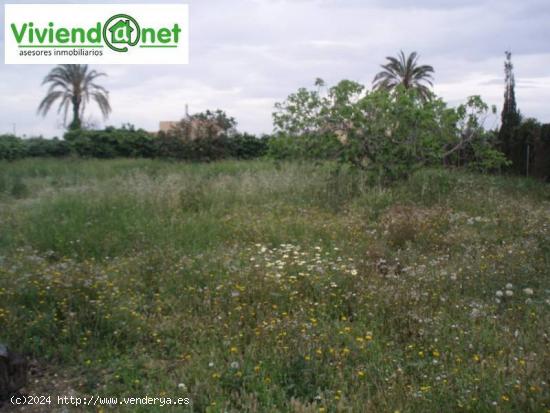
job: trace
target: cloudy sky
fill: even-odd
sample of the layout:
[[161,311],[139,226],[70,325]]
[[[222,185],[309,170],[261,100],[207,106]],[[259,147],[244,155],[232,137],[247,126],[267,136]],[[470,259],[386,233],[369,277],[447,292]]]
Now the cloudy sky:
[[[420,52],[422,62],[435,67],[435,92],[454,105],[464,101],[468,95],[479,94],[489,103],[502,107],[504,50],[512,49],[515,69],[517,103],[523,114],[550,123],[550,0],[464,0],[460,1],[442,0],[225,0],[184,0],[190,7],[190,64],[185,66],[137,65],[105,65],[97,68],[109,75],[103,82],[110,91],[113,112],[107,123],[117,126],[127,121],[150,131],[157,130],[159,120],[175,120],[183,117],[186,102],[192,112],[220,108],[236,118],[242,131],[257,133],[271,133],[273,104],[302,86],[311,87],[317,76],[332,84],[345,78],[369,85],[387,55],[395,55],[399,50]],[[36,116],[36,109],[45,91],[40,81],[52,66],[36,65],[5,65],[2,58],[0,69],[0,133],[11,132],[15,126],[18,134],[53,136],[63,134],[62,121],[54,110],[45,118]],[[97,111],[91,110],[84,117],[102,127],[103,122]],[[50,3],[122,3],[126,1],[69,1],[55,0]],[[4,56],[3,27],[0,32],[0,53]],[[0,0],[1,4],[22,2]],[[2,6],[0,13],[3,26],[4,13]],[[49,3],[36,0],[28,3]],[[183,3],[168,0],[162,3]]]

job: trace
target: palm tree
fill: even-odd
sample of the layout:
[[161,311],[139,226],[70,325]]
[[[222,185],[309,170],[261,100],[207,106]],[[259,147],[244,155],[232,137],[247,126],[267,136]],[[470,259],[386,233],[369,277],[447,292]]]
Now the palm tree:
[[38,113],[45,116],[55,101],[59,100],[58,114],[63,110],[64,116],[64,122],[66,122],[67,114],[70,105],[72,105],[73,115],[73,119],[69,127],[71,129],[79,129],[81,126],[81,118],[87,103],[92,99],[97,103],[104,117],[107,118],[111,110],[108,98],[108,91],[103,87],[94,82],[96,79],[107,74],[88,69],[88,65],[68,65],[59,65],[52,69],[44,79],[42,85],[49,83],[50,86],[46,95],[38,107]]
[[393,90],[397,85],[402,85],[407,89],[416,89],[423,100],[429,99],[430,94],[430,90],[424,83],[434,86],[432,82],[434,70],[432,66],[428,65],[418,65],[418,54],[414,51],[407,58],[402,50],[397,58],[393,57],[387,57],[389,63],[380,66],[384,69],[375,76],[373,83],[375,89]]

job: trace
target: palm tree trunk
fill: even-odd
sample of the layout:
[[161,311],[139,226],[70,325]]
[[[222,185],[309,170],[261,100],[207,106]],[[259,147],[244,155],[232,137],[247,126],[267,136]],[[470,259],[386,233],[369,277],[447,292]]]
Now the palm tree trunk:
[[81,102],[79,97],[77,96],[73,96],[72,100],[73,106],[73,119],[69,127],[70,130],[77,130],[81,128],[80,111],[80,104]]

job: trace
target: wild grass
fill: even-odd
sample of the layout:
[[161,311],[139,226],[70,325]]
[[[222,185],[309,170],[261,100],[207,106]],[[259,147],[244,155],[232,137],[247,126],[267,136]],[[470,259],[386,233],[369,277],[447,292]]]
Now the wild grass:
[[[77,394],[191,397],[193,404],[187,411],[391,412],[458,411],[538,412],[550,409],[548,332],[550,313],[550,187],[532,180],[437,170],[422,170],[408,181],[388,188],[367,185],[362,174],[330,164],[271,163],[266,161],[187,164],[145,160],[28,160],[0,164],[0,340],[73,378]],[[150,405],[129,411],[156,411]],[[179,408],[157,407],[158,411],[183,411]]]

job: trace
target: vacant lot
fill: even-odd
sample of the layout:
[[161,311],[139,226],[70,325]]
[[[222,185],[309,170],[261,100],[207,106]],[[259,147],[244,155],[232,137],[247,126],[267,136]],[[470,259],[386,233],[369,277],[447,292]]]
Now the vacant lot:
[[[365,184],[362,175],[327,164],[228,162],[197,165],[138,160],[92,161],[29,160],[0,164],[0,340],[36,359],[48,379],[34,379],[27,393],[121,396],[188,397],[194,402],[188,411],[393,412],[455,411],[544,412],[550,408],[549,374],[550,370],[550,187],[535,181],[434,170],[421,171],[407,182],[386,189]],[[186,411],[180,408],[142,406],[127,411]]]

